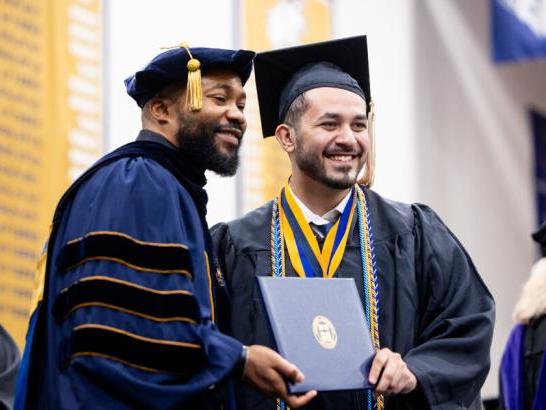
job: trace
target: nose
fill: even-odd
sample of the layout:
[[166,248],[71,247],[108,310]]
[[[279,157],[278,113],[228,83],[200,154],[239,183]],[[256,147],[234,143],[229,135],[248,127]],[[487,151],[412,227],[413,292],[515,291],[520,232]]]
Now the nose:
[[243,112],[236,104],[233,104],[228,107],[227,113],[226,111],[226,116],[230,122],[237,122],[243,129],[244,130],[246,126],[246,118]]
[[357,136],[355,132],[354,132],[349,124],[347,124],[340,127],[338,135],[335,141],[338,145],[350,146],[353,147],[355,143],[359,143],[357,141]]

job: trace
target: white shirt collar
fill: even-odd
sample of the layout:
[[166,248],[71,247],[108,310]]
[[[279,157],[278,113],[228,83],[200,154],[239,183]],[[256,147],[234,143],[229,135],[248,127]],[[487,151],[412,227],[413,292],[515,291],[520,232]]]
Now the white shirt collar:
[[288,186],[295,199],[297,204],[302,212],[305,218],[308,223],[313,223],[316,225],[324,225],[330,223],[335,222],[342,213],[346,205],[349,200],[352,193],[352,190],[342,199],[336,207],[330,210],[321,216],[316,214],[309,209],[296,195],[293,191],[290,186]]

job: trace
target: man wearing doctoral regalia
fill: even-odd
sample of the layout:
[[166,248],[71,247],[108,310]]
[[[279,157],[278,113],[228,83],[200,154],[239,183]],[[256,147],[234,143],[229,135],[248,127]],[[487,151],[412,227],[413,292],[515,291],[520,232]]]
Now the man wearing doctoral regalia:
[[301,380],[303,376],[296,368],[273,351],[263,346],[246,346],[221,332],[223,317],[227,311],[225,289],[217,276],[206,219],[205,169],[232,176],[237,166],[239,144],[246,127],[244,114],[245,96],[243,86],[251,72],[254,52],[189,47],[182,45],[164,52],[152,60],[145,68],[126,80],[127,91],[142,110],[142,129],[137,140],[106,155],[76,181],[64,195],[55,212],[50,237],[39,266],[38,286],[16,393],[16,409],[234,409],[232,379],[240,378],[268,394],[280,394],[295,407],[308,401],[315,392],[299,397],[287,395],[283,379]]
[[[258,96],[264,137],[274,135],[290,159],[292,175],[276,198],[236,221],[215,226],[213,234],[223,272],[231,297],[231,333],[243,343],[273,345],[256,285],[255,275],[337,278],[354,278],[360,293],[371,335],[377,352],[369,374],[374,390],[319,393],[306,409],[481,409],[480,389],[490,368],[489,356],[494,320],[494,302],[467,253],[452,233],[429,207],[419,204],[405,204],[385,199],[371,189],[374,171],[373,117],[374,111],[369,82],[366,37],[351,38],[261,53],[255,61]],[[237,401],[240,409],[274,410],[287,407],[283,400],[272,400],[243,386],[238,386]],[[364,177],[361,184],[356,183],[364,167]]]
[[511,332],[502,357],[500,371],[499,410],[544,410],[546,406],[546,357],[544,353],[546,349],[546,222],[543,222],[539,229],[531,236],[540,245],[542,257],[533,265],[529,278],[524,285],[514,310],[514,317],[516,324]]

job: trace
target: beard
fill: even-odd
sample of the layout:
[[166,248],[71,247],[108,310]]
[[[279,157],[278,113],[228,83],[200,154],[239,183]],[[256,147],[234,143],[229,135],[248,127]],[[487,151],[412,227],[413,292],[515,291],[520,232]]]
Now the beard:
[[313,180],[317,181],[330,188],[341,190],[350,188],[356,183],[358,176],[364,165],[361,161],[353,176],[350,169],[346,172],[337,171],[337,175],[329,175],[326,168],[323,163],[322,153],[308,152],[305,148],[305,144],[302,143],[303,138],[299,135],[298,138],[301,144],[297,144],[294,151],[296,164],[301,171]]
[[[218,123],[211,121],[197,120],[186,114],[179,114],[179,121],[180,127],[175,137],[178,143],[179,151],[189,159],[204,168],[212,171],[221,176],[232,176],[235,174],[239,164],[239,147],[235,147],[232,152],[228,154],[221,152],[215,140],[215,133],[221,131],[222,127]],[[240,124],[236,123],[230,123],[228,127],[242,130]]]

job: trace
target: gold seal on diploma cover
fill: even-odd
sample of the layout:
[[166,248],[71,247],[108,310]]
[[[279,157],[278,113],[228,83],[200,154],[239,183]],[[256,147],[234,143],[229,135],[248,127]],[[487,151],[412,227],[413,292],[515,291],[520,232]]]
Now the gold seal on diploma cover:
[[336,347],[337,343],[337,333],[335,328],[331,321],[327,317],[318,315],[314,318],[312,323],[313,333],[317,341],[320,345],[326,349],[332,349]]

